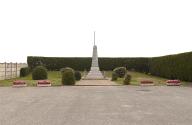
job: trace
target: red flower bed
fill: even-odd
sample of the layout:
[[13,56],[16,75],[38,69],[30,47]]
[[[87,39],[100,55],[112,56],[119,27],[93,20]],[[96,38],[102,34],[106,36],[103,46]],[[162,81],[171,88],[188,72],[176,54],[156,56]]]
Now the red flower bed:
[[181,85],[181,81],[179,80],[167,80],[166,83],[168,86],[180,86]]
[[43,84],[43,85],[47,84],[51,84],[52,83],[48,80],[40,80],[39,79],[38,84]]
[[167,80],[166,83],[180,83],[180,80]]
[[26,84],[25,81],[19,80],[17,80],[13,82],[13,85],[25,85]]
[[141,84],[152,84],[154,82],[150,80],[143,80],[142,79]]

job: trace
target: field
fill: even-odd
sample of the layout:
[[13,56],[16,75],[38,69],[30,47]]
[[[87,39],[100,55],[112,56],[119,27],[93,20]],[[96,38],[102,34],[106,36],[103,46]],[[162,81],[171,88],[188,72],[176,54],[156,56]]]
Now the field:
[[[132,76],[131,85],[139,85],[140,81],[143,80],[150,80],[154,81],[154,84],[158,86],[161,85],[165,85],[165,81],[168,79],[163,78],[150,75],[147,74],[129,71],[128,73]],[[36,80],[32,80],[32,77],[30,73],[28,76],[14,79],[6,80],[1,80],[0,82],[0,86],[11,86],[13,81],[16,80],[22,80],[27,81],[25,82],[29,85],[27,86],[36,86],[37,81]],[[49,71],[48,73],[48,77],[51,82],[53,86],[60,86],[61,84],[61,73],[58,71]],[[105,73],[106,77],[109,77],[107,78],[111,79],[111,76],[112,72],[110,71],[106,71]],[[123,78],[119,78],[116,82],[118,83],[116,84],[122,84],[123,82]],[[185,86],[191,85],[191,83],[187,82],[182,82],[182,85]]]

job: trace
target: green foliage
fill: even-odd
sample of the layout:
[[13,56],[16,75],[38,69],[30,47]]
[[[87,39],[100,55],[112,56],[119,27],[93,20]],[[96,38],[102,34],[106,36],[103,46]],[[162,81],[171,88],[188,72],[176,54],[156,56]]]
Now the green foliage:
[[79,71],[75,71],[75,80],[79,81],[80,79],[81,81],[81,77],[82,77],[80,72]]
[[20,69],[20,77],[24,77],[28,75],[30,72],[30,71],[29,67],[24,67]]
[[35,67],[32,73],[32,79],[35,80],[43,80],[48,78],[47,71],[48,70],[44,67],[42,66],[38,66],[36,67]]
[[113,72],[112,75],[112,79],[110,80],[115,81],[119,78],[118,77],[117,73]]
[[76,70],[80,71],[89,70],[91,66],[91,58],[78,58],[66,57],[62,58],[58,57],[34,57],[31,56],[27,57],[27,62],[29,67],[33,69],[35,67],[40,64],[37,63],[41,62],[43,66],[44,65],[49,71],[59,71],[61,68],[66,67],[70,67]]
[[118,77],[123,78],[125,75],[127,71],[125,67],[118,67],[113,70],[118,76]]
[[126,74],[123,82],[124,85],[129,85],[131,80],[131,75],[130,74]]
[[[53,71],[59,71],[61,68],[66,67],[70,67],[78,71],[82,71],[86,70],[89,71],[91,66],[91,58],[81,57],[77,58],[69,57],[60,58],[56,57],[34,57],[30,56],[27,58],[28,66],[33,69],[35,66],[39,65],[39,61],[40,63],[41,61],[42,65],[46,66],[48,70]],[[110,71],[117,67],[125,67],[130,70],[133,69],[136,71],[143,72],[148,72],[149,68],[148,67],[148,58],[99,58],[99,65],[101,70],[104,71]]]
[[166,56],[153,58],[151,59],[149,64],[150,68],[150,72],[153,76],[154,75],[166,78],[173,79],[178,79],[186,81],[192,81],[192,52],[187,52],[189,53],[183,53],[174,55],[170,55]]
[[65,68],[61,68],[60,70],[62,74],[66,71],[73,71],[74,73],[74,69],[70,68],[71,67],[67,67]]
[[[163,56],[164,57],[146,58],[99,58],[99,65],[101,70],[112,70],[117,67],[126,67],[126,69],[135,71],[139,72],[150,73],[151,75],[155,75],[171,79],[178,79],[186,81],[192,81],[192,52],[187,52],[189,53],[184,53],[175,55]],[[68,58],[48,57],[28,57],[27,60],[29,68],[33,69],[33,68],[37,66],[40,62],[45,66],[51,71],[56,71],[62,68],[63,67],[70,67],[76,70],[80,71],[89,70],[91,66],[91,58]]]
[[116,68],[117,67],[126,67],[126,69],[131,70],[137,71],[140,72],[148,72],[149,70],[148,64],[149,58],[99,58],[99,65],[101,70],[106,70],[104,71],[111,70],[112,70]]
[[62,84],[65,85],[74,85],[75,83],[75,77],[74,70],[71,68],[64,68],[62,72]]

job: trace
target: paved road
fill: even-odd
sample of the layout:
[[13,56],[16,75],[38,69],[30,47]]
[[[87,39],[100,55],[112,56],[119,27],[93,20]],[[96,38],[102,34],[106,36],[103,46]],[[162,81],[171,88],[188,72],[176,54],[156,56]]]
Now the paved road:
[[54,87],[44,88],[32,87],[20,88],[4,87],[0,87],[0,125],[192,125],[192,88],[182,87],[147,87],[125,86],[65,86],[63,87]]

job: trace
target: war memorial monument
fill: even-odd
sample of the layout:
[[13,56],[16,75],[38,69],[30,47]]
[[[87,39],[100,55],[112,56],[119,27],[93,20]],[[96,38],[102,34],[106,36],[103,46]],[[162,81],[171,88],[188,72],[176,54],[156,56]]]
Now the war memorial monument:
[[99,68],[98,58],[97,47],[95,43],[95,31],[94,33],[94,42],[93,51],[92,58],[92,62],[90,70],[87,75],[84,79],[87,80],[101,80],[105,79]]

